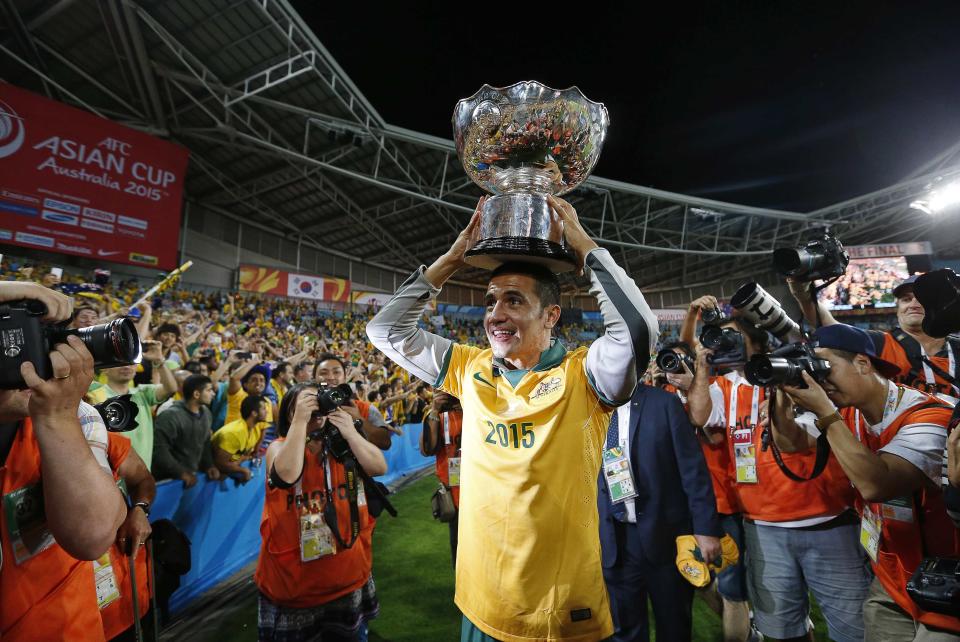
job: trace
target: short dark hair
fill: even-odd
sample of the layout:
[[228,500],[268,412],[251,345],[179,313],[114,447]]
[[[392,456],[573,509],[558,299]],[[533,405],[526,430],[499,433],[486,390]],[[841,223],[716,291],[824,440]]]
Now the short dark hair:
[[421,383],[416,386],[416,392],[419,393],[428,389],[429,388],[428,384],[424,383]]
[[294,372],[295,374],[299,372],[304,370],[308,370],[313,364],[308,361],[303,361],[294,366]]
[[509,261],[496,268],[491,275],[491,279],[506,274],[517,274],[529,276],[536,282],[536,293],[542,309],[552,305],[560,305],[560,283],[556,274],[546,267],[539,264],[520,261]]
[[322,362],[330,360],[334,360],[338,362],[344,370],[346,372],[347,367],[344,359],[333,353],[328,352],[326,353],[321,353],[316,360],[313,372],[313,377],[316,378],[319,367]]
[[290,365],[287,361],[281,361],[275,365],[272,371],[272,378],[276,379],[283,371],[286,367]]
[[371,402],[375,402],[380,394],[379,390],[374,390],[367,393],[367,401],[373,403]]
[[156,332],[157,336],[164,333],[169,332],[175,334],[178,338],[182,335],[179,326],[173,323],[163,323],[157,328]]
[[206,384],[212,384],[212,380],[208,376],[197,374],[193,374],[184,380],[183,387],[183,397],[184,401],[190,401],[194,392],[202,390]]
[[309,388],[318,389],[318,384],[311,382],[302,382],[293,385],[283,397],[278,412],[279,416],[275,418],[275,423],[278,435],[285,438],[287,436],[292,420],[292,410],[300,393],[305,389]]
[[378,392],[382,395],[386,396],[391,390],[391,384],[387,383],[383,383],[378,388]]
[[267,397],[256,395],[250,395],[243,399],[240,408],[241,418],[246,420],[249,415],[258,411],[260,404],[267,401]]

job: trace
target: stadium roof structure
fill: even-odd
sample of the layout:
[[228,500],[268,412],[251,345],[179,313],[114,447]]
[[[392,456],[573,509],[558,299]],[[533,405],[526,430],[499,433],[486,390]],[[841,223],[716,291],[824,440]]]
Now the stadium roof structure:
[[[191,150],[186,192],[191,214],[204,211],[284,237],[287,241],[404,274],[443,253],[467,222],[481,193],[464,173],[451,141],[396,127],[384,121],[286,0],[0,0],[0,78],[132,127],[176,141]],[[767,275],[773,247],[798,244],[815,228],[827,225],[848,244],[918,240],[929,228],[932,219],[907,208],[935,179],[960,173],[953,164],[960,152],[957,144],[897,185],[811,213],[779,211],[686,196],[594,176],[569,197],[589,233],[610,249],[646,292]],[[464,282],[483,282],[483,273],[475,270],[457,275]],[[935,249],[957,241],[934,237]]]

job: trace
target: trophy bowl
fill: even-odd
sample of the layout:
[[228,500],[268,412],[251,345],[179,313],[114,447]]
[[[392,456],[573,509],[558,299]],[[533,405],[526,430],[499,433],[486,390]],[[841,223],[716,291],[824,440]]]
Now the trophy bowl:
[[466,255],[466,263],[491,270],[507,261],[520,260],[544,264],[557,273],[575,268],[576,259],[564,245],[562,227],[547,202],[547,195],[560,196],[569,192],[586,180],[598,160],[610,118],[605,105],[588,100],[576,86],[558,91],[533,80],[499,88],[484,85],[475,95],[458,101],[453,114],[453,132],[457,151],[467,175],[482,189],[494,195],[485,201],[481,212],[480,239]]

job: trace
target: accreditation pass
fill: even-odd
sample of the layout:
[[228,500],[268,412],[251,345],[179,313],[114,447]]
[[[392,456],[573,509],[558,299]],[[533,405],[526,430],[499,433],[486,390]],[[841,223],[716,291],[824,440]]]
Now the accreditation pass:
[[603,455],[604,473],[610,495],[611,503],[615,504],[638,496],[632,475],[628,458],[621,447],[613,447],[606,450]]

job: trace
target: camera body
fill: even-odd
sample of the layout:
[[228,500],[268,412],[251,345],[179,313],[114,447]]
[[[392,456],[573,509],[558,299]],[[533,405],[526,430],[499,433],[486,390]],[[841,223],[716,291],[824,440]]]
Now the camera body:
[[906,590],[908,594],[923,610],[955,616],[960,615],[960,559],[934,558],[925,558],[920,564],[906,585]]
[[736,367],[742,365],[746,362],[746,347],[743,336],[739,331],[732,328],[724,328],[718,325],[705,325],[702,330],[699,339],[703,346],[715,352],[706,359],[710,364],[719,367]]
[[109,432],[129,432],[139,427],[136,418],[139,410],[129,393],[109,398],[94,407],[98,412],[103,420],[106,428]]
[[838,239],[825,232],[822,237],[812,240],[800,248],[776,248],[773,253],[773,262],[775,270],[783,276],[788,276],[800,281],[807,282],[838,277],[843,275],[849,262],[849,256]]
[[922,326],[925,333],[934,337],[944,337],[952,333],[960,332],[960,277],[952,269],[944,268],[919,276],[913,285],[916,298],[924,308],[925,314]]
[[664,348],[658,352],[656,359],[656,363],[659,369],[664,372],[674,374],[685,374],[683,366],[684,362],[692,373],[695,368],[695,362],[687,354],[679,353],[670,348]]
[[47,312],[46,306],[39,300],[25,299],[0,304],[0,389],[21,389],[27,387],[20,373],[21,363],[28,362],[33,364],[39,377],[46,380],[52,378],[53,372],[49,354],[54,345],[65,342],[70,334],[80,338],[91,353],[97,368],[131,365],[139,362],[141,357],[140,340],[133,322],[128,319],[118,319],[108,323],[81,329],[69,329],[61,325],[44,324],[41,319]]
[[[317,393],[319,410],[315,412],[315,416],[327,416],[341,407],[352,404],[353,392],[349,384],[341,384],[337,386],[329,386],[325,384],[321,384]],[[349,444],[342,435],[337,427],[328,421],[309,435],[310,439],[324,441],[330,453],[337,461],[342,463],[345,459],[354,457]],[[359,429],[362,424],[361,420],[355,419],[354,426]]]
[[792,343],[784,346],[768,354],[753,355],[744,368],[745,377],[751,384],[762,386],[788,385],[802,388],[806,387],[801,374],[805,371],[819,382],[824,381],[830,374],[830,363],[816,355],[811,343]]
[[722,312],[719,308],[713,307],[715,308],[708,308],[701,311],[700,315],[701,321],[705,324],[717,324],[723,321],[724,316]]

